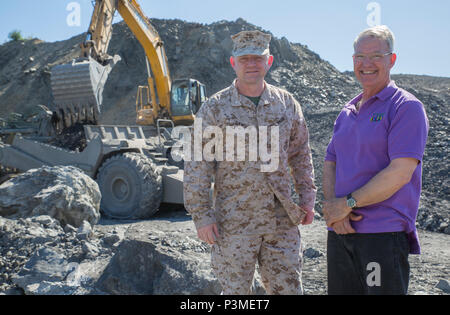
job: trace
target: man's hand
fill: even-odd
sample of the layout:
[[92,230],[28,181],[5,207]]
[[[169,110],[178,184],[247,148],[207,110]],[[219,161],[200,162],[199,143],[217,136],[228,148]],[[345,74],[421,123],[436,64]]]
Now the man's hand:
[[362,216],[357,216],[356,214],[352,213],[351,214],[342,220],[336,222],[330,227],[338,234],[340,235],[353,234],[357,232],[352,228],[350,221],[359,221],[364,217]]
[[346,198],[336,198],[332,199],[323,201],[323,212],[326,223],[328,227],[332,227],[333,224],[346,218],[352,212],[352,208],[348,207],[347,204]]
[[197,231],[199,239],[211,245],[215,244],[216,240],[219,236],[217,225],[217,224],[214,223],[203,227],[198,229]]
[[308,211],[306,215],[302,221],[301,224],[304,225],[308,225],[312,223],[314,219],[314,217],[315,211],[313,210],[309,210],[311,211]]

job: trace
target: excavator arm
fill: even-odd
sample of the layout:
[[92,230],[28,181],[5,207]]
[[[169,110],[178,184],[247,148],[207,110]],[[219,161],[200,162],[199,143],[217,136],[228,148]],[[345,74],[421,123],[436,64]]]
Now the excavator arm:
[[51,81],[57,117],[63,122],[63,127],[69,127],[78,122],[96,123],[101,112],[103,88],[114,65],[120,60],[119,56],[110,57],[107,52],[112,35],[112,24],[115,12],[118,11],[144,49],[147,59],[150,64],[153,78],[148,68],[148,85],[150,89],[152,113],[154,119],[159,115],[162,106],[170,115],[170,100],[171,82],[167,58],[163,43],[158,33],[148,20],[136,0],[96,0],[94,10],[86,39],[81,45],[80,58],[69,64],[55,66],[52,70]]
[[87,34],[85,42],[80,44],[81,49],[80,58],[87,58],[91,57],[101,64],[106,65],[111,57],[107,53],[112,34],[112,24],[116,9],[116,0],[106,0],[102,1],[96,1],[96,2]]
[[[158,116],[162,106],[170,115],[170,101],[171,81],[167,58],[164,45],[158,33],[145,16],[136,0],[118,0],[118,10],[126,23],[138,40],[144,49],[153,74],[154,80],[148,68],[148,84],[151,93],[151,104],[154,120]],[[157,93],[155,93],[154,86],[156,86]]]

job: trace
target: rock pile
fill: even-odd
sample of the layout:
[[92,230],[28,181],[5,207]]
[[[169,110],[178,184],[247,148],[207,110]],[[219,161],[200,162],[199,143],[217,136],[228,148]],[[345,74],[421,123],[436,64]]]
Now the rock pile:
[[[63,229],[58,221],[47,215],[15,220],[0,218],[0,294],[19,294],[36,295],[49,294],[53,295],[106,294],[220,294],[221,288],[211,271],[209,263],[209,247],[197,239],[195,229],[189,217],[174,214],[170,219],[162,221],[131,222],[127,224],[113,225],[107,222],[92,228],[86,220],[78,230],[68,225]],[[254,289],[263,294],[259,281]]]
[[96,273],[101,271],[102,262],[112,255],[114,235],[106,235],[102,238],[93,235],[92,228],[86,220],[79,230],[67,224],[64,229],[58,220],[46,215],[42,215],[25,219],[12,220],[0,218],[0,292],[11,294],[84,294],[89,292],[84,288],[95,278]]
[[97,224],[100,218],[100,193],[97,183],[78,169],[74,167],[60,167],[56,166],[30,170],[0,185],[0,291],[5,291],[14,283],[23,289],[26,294],[42,294],[46,293],[71,294],[79,289],[75,284],[63,285],[54,288],[50,284],[57,280],[70,279],[71,267],[74,263],[86,258],[96,258],[101,254],[92,238],[92,225]]

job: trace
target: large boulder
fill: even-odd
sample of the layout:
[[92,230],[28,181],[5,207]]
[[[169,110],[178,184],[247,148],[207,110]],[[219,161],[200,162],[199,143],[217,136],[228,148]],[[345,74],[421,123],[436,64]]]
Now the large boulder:
[[211,271],[209,263],[209,247],[198,239],[191,222],[166,222],[150,221],[136,224],[129,228],[115,255],[112,259],[96,286],[99,291],[110,294],[220,294],[221,288]]
[[80,227],[85,220],[92,225],[96,224],[100,218],[100,206],[101,194],[97,183],[78,168],[70,166],[57,166],[53,167],[45,166],[38,169],[33,169],[14,178],[4,183],[0,187],[0,216],[12,219],[25,218],[43,215],[47,215],[56,219],[64,226],[68,224],[75,227]]
[[[210,264],[210,246],[198,239],[195,227],[189,216],[183,215],[178,215],[167,219],[146,221],[132,224],[123,235],[123,239],[102,275],[96,284],[95,289],[99,292],[110,294],[120,294],[131,295],[140,294],[163,295],[217,295],[222,293],[222,287],[212,272]],[[252,292],[259,294],[265,294],[259,274],[255,273],[256,278],[253,285]]]
[[[220,294],[222,290],[210,267],[210,246],[198,240],[195,227],[190,217],[179,212],[170,214],[168,217],[139,222],[114,221],[105,219],[96,224],[87,238],[80,238],[82,232],[68,225],[63,229],[55,219],[45,216],[14,220],[0,218],[0,294],[4,294],[51,295],[119,294],[123,295],[136,294],[168,295]],[[264,294],[259,275],[252,290],[258,294]]]

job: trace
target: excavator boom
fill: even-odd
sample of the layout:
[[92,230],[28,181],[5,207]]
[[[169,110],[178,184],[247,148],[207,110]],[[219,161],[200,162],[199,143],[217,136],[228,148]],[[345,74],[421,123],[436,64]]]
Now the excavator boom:
[[[178,99],[171,95],[172,84],[164,44],[158,33],[148,20],[136,0],[95,0],[95,7],[85,41],[80,44],[80,57],[69,64],[56,66],[52,69],[51,82],[57,116],[61,125],[59,129],[63,129],[71,126],[78,122],[96,124],[101,113],[103,99],[102,96],[105,84],[112,69],[119,60],[119,56],[110,57],[107,52],[112,34],[112,24],[115,13],[119,12],[127,25],[136,37],[144,49],[148,65],[148,85],[150,93],[150,101],[143,106],[143,111],[147,113],[145,121],[138,121],[142,113],[137,112],[138,124],[154,124],[158,118],[169,118],[177,122],[186,121],[192,123],[194,114],[201,104],[200,92],[194,91],[200,85],[204,94],[204,86],[199,83],[193,86],[188,79],[185,84],[188,88],[188,100],[173,104],[174,109],[172,114],[171,100]],[[184,91],[182,87],[179,91],[172,91],[177,95]],[[182,114],[176,114],[182,106]]]
[[162,106],[170,115],[170,102],[171,80],[167,57],[165,51],[164,44],[156,29],[151,25],[136,0],[118,0],[118,10],[126,23],[143,47],[153,75],[148,71],[148,84],[151,90],[155,85],[157,93],[151,92],[151,104],[154,118],[158,117]]

